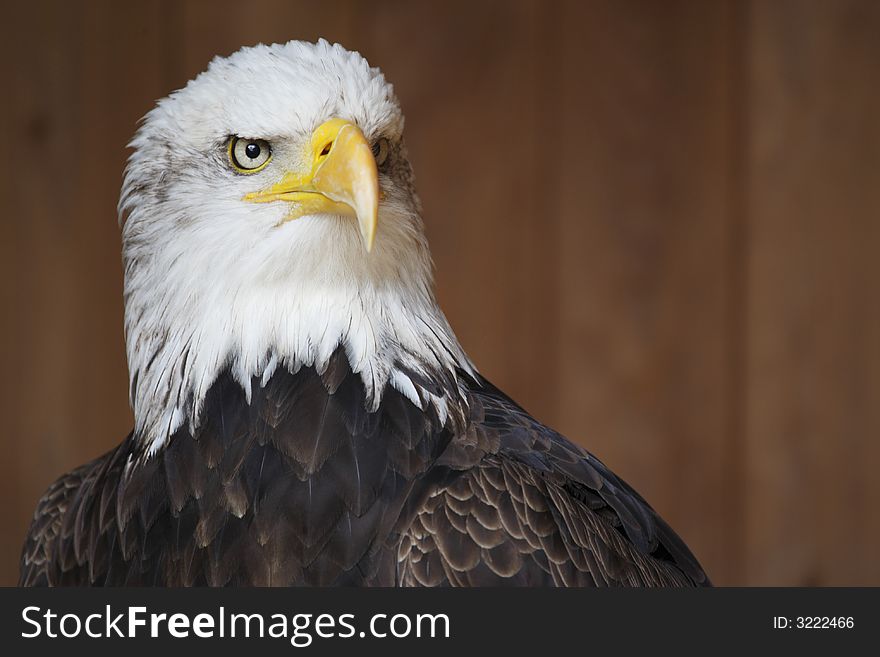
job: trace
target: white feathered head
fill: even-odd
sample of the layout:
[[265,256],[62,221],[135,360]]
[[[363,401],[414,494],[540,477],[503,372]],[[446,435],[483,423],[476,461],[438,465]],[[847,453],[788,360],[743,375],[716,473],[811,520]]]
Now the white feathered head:
[[384,384],[391,383],[418,404],[430,397],[398,368],[417,370],[471,368],[433,298],[430,259],[402,136],[403,117],[390,84],[358,54],[322,41],[245,48],[229,57],[214,59],[208,70],[163,100],[146,116],[133,141],[120,201],[123,230],[126,334],[136,432],[154,451],[184,422],[195,423],[203,396],[221,370],[229,367],[248,393],[255,375],[265,381],[277,367],[323,366],[338,347],[344,348],[354,371],[362,374],[371,406],[378,405]]

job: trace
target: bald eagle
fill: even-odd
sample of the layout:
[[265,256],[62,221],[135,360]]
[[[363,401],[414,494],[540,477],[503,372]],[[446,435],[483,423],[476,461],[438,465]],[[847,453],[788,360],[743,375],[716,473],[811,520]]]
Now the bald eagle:
[[135,426],[129,436],[111,452],[60,477],[40,499],[22,552],[21,585],[121,585],[640,586],[708,585],[707,576],[683,542],[641,497],[593,456],[539,422],[476,371],[434,299],[431,261],[402,134],[404,120],[390,84],[358,54],[322,41],[247,48],[211,63],[209,69],[152,108],[133,139],[121,195],[126,343]]

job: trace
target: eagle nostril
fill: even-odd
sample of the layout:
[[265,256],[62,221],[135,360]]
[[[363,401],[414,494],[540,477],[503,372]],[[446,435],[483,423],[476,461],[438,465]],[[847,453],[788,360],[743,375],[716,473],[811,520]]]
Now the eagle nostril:
[[326,143],[319,155],[324,156],[328,155],[332,147],[333,143],[332,140],[331,142]]

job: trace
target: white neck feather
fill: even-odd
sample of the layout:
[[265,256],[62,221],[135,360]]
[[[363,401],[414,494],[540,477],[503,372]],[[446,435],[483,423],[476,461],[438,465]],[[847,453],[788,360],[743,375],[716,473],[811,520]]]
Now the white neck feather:
[[259,377],[263,386],[279,366],[295,372],[304,366],[313,366],[322,373],[335,349],[343,347],[353,371],[361,375],[367,394],[367,405],[372,411],[378,407],[384,387],[389,383],[420,407],[420,398],[433,401],[444,422],[448,401],[420,388],[404,371],[415,371],[430,379],[433,370],[474,372],[439,308],[425,299],[407,298],[372,290],[355,296],[345,291],[315,291],[295,296],[270,289],[235,300],[230,315],[211,309],[211,299],[192,304],[179,316],[174,328],[142,330],[130,324],[128,346],[131,381],[131,400],[136,420],[136,434],[148,443],[151,454],[186,422],[195,429],[204,396],[220,372],[228,367],[250,400],[252,377]]
[[[126,336],[136,434],[150,455],[163,446],[174,432],[186,423],[195,428],[205,395],[219,374],[228,368],[250,398],[253,376],[265,383],[279,366],[293,371],[312,365],[321,373],[338,346],[344,348],[353,371],[362,376],[370,410],[378,408],[385,385],[390,384],[417,405],[434,403],[442,421],[446,420],[450,400],[423,389],[404,372],[412,370],[430,381],[433,371],[475,373],[432,294],[429,263],[420,230],[394,231],[392,216],[381,226],[373,253],[367,254],[347,218],[317,217],[303,219],[300,226],[276,228],[276,234],[227,252],[205,244],[188,250],[192,236],[182,230],[161,249],[156,249],[152,236],[126,233]],[[294,259],[278,257],[284,252],[311,255]],[[329,257],[327,243],[336,251]],[[412,225],[397,220],[397,227]]]
[[[265,382],[277,368],[323,367],[338,347],[345,349],[353,371],[362,376],[370,408],[377,408],[386,385],[392,385],[417,405],[434,404],[445,422],[450,400],[420,389],[413,379],[432,380],[432,372],[457,382],[456,372],[475,373],[433,297],[430,259],[402,137],[403,119],[389,83],[358,54],[321,41],[253,47],[212,63],[208,71],[162,101],[147,116],[133,141],[120,202],[125,270],[125,325],[136,436],[151,454],[185,423],[196,426],[205,395],[219,374],[228,369],[250,396],[253,377]],[[354,121],[369,139],[385,138],[393,153],[379,179],[382,198],[373,252],[366,253],[357,227],[350,218],[311,215],[288,222],[286,202],[251,204],[241,199],[282,176],[287,156],[319,125],[332,117]],[[278,151],[273,165],[251,177],[229,170],[223,147],[231,135],[271,138]],[[440,394],[462,396],[460,389]]]

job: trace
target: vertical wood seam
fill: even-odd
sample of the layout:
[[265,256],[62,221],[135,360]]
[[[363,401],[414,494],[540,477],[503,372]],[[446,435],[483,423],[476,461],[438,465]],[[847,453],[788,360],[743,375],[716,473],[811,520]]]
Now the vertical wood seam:
[[744,438],[747,427],[747,360],[749,346],[748,333],[748,276],[749,244],[748,188],[749,100],[748,66],[749,50],[749,12],[748,3],[731,0],[728,4],[728,31],[727,64],[729,81],[725,90],[728,96],[728,146],[729,170],[727,222],[728,226],[727,307],[726,337],[727,341],[727,397],[725,449],[725,509],[729,516],[725,539],[730,562],[726,570],[731,581],[743,585],[747,574],[746,553],[747,513],[745,491],[747,485],[748,441]]
[[[555,425],[559,416],[559,401],[562,397],[559,388],[560,374],[558,345],[560,341],[559,282],[563,274],[558,257],[561,215],[558,190],[552,192],[542,195],[542,203],[549,204],[542,208],[538,206],[537,195],[533,200],[532,216],[544,216],[543,230],[548,235],[543,242],[542,265],[547,274],[542,277],[544,298],[537,304],[545,309],[545,320],[541,327],[545,362],[541,364],[546,371],[539,373],[543,380],[550,383],[550,391],[546,403]],[[535,38],[533,45],[537,61],[534,90],[535,94],[535,124],[532,128],[537,136],[545,133],[547,124],[552,124],[555,104],[550,100],[560,98],[564,90],[559,78],[560,74],[561,50],[557,33],[558,20],[553,20],[553,12],[542,11],[539,3],[533,1],[531,9],[536,18],[534,22]],[[536,188],[551,191],[554,182],[560,180],[558,159],[535,157],[533,163]],[[564,20],[570,6],[566,2],[558,9]]]

